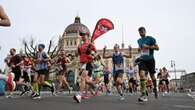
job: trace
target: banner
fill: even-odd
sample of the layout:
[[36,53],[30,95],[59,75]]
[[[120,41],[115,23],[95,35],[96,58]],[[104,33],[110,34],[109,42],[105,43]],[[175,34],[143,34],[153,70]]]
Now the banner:
[[114,27],[113,23],[109,20],[105,18],[100,19],[97,23],[96,26],[92,35],[91,41],[93,42],[94,41],[99,37],[110,30],[114,29]]

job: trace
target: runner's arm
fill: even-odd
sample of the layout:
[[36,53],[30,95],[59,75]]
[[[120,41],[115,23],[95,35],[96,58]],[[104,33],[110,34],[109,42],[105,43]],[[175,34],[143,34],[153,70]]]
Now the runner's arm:
[[131,53],[132,48],[129,44],[129,54],[128,55],[124,54],[123,56],[127,58],[131,58],[132,56],[132,51]]
[[103,58],[108,59],[108,58],[112,58],[112,55],[106,55],[106,45],[103,49]]
[[157,79],[160,79],[160,73],[157,74]]
[[23,61],[20,62],[14,66],[21,66],[23,63]]
[[[147,45],[145,44],[144,43],[143,48],[147,49],[158,50],[159,50],[159,48],[158,44],[157,44],[155,39],[152,37],[151,36],[150,42],[151,40],[151,45]],[[139,46],[140,48],[140,45]]]
[[142,47],[146,49],[159,50],[159,46],[156,44],[150,46],[148,45],[144,45],[144,47]]
[[11,26],[11,25],[10,21],[8,17],[4,11],[3,7],[1,5],[0,8],[0,26]]
[[150,45],[150,49],[157,50],[159,50],[159,46],[156,44],[151,46]]
[[105,64],[102,58],[100,60],[102,66],[105,67]]
[[167,73],[168,75],[168,77],[170,77],[169,73]]
[[65,65],[67,66],[70,66],[71,64],[71,62],[69,58],[67,56],[66,61]]

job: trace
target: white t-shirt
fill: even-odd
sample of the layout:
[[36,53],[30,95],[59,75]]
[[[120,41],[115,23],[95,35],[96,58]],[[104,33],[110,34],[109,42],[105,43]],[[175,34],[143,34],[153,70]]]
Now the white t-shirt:
[[134,77],[135,73],[135,70],[133,69],[129,69],[128,72],[128,77],[130,78]]

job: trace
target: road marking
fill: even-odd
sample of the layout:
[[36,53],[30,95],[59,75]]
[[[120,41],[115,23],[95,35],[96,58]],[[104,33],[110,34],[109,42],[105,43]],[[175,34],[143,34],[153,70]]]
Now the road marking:
[[187,95],[193,99],[194,101],[195,99],[195,95],[193,95],[189,93]]
[[195,109],[195,107],[193,106],[180,105],[173,105],[173,107],[181,108],[188,109],[186,108],[190,109],[188,108],[192,109]]

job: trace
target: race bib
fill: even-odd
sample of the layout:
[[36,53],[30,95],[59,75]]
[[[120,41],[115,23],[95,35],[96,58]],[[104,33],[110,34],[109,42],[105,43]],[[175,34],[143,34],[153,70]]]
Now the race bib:
[[149,49],[142,49],[141,52],[141,56],[147,56],[145,55],[149,56],[150,54],[149,53]]
[[115,70],[123,70],[124,69],[122,64],[115,64]]
[[128,76],[131,77],[133,77],[135,73],[135,71],[133,70],[129,70],[128,72]]

